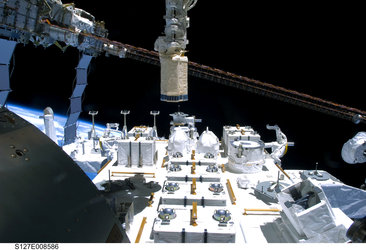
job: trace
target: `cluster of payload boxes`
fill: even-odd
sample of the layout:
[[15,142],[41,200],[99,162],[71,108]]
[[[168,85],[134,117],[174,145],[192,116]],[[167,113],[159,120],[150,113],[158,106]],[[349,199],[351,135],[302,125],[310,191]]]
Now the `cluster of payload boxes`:
[[169,161],[164,167],[167,172],[165,181],[162,187],[162,194],[158,211],[158,215],[154,222],[153,229],[153,238],[155,243],[168,243],[166,242],[181,243],[187,242],[194,243],[235,243],[235,224],[230,209],[230,201],[227,186],[222,178],[222,174],[225,170],[210,159],[197,158],[195,156],[183,157],[182,162],[173,161]]
[[[177,243],[189,242],[194,243],[228,243],[235,242],[236,225],[230,210],[235,203],[235,199],[229,179],[223,178],[228,167],[231,172],[248,173],[254,173],[261,171],[266,157],[265,148],[271,147],[273,152],[288,141],[278,142],[278,145],[273,142],[267,145],[261,141],[260,135],[250,127],[234,126],[227,126],[223,127],[222,149],[220,152],[220,142],[217,136],[208,128],[199,135],[195,123],[200,121],[193,116],[189,116],[181,112],[177,112],[171,115],[173,119],[171,123],[170,134],[166,149],[166,153],[161,166],[157,166],[157,139],[154,135],[153,128],[144,126],[137,126],[130,130],[127,135],[117,140],[118,149],[117,153],[119,166],[135,166],[160,168],[166,172],[162,181],[162,190],[157,213],[153,226],[151,237],[156,243],[172,242]],[[221,161],[227,157],[228,161]]]
[[[182,243],[186,242],[195,243],[235,243],[235,224],[230,209],[230,201],[228,188],[222,177],[225,168],[218,164],[218,146],[216,151],[215,142],[207,129],[200,137],[196,144],[196,149],[188,153],[185,151],[180,155],[178,149],[181,144],[175,145],[172,140],[170,146],[170,151],[167,157],[168,161],[163,166],[166,172],[166,178],[162,187],[162,194],[158,211],[158,215],[154,222],[152,235],[155,243]],[[203,140],[206,136],[211,137]]]
[[[238,126],[225,126],[223,130],[222,144],[224,151],[224,156],[228,156],[228,166],[234,171],[247,173],[260,171],[265,159],[265,145],[258,134],[250,127],[242,127]],[[219,154],[220,141],[215,134],[207,129],[199,136],[195,127],[188,124],[181,123],[182,126],[172,126],[171,130],[171,134],[169,138],[167,151],[169,156],[173,162],[183,163],[182,160],[190,156],[193,151],[197,158],[215,162]],[[136,126],[129,131],[127,136],[123,139],[118,140],[118,165],[129,166],[153,166],[156,162],[157,158],[156,145],[156,139],[153,135],[153,128],[144,126]],[[187,119],[190,117],[183,117]]]
[[158,213],[153,225],[152,237],[155,243],[164,243],[168,242],[179,243],[189,242],[194,243],[231,243],[235,242],[235,223],[230,210],[230,200],[228,192],[228,188],[222,177],[225,170],[219,163],[219,150],[220,144],[219,140],[215,134],[207,129],[199,135],[195,126],[195,122],[200,121],[181,112],[172,113],[173,120],[171,123],[171,132],[168,143],[167,152],[162,167],[166,172],[162,187],[162,193],[158,209]]
[[136,126],[129,131],[127,137],[123,139],[118,140],[118,154],[117,152],[118,165],[129,166],[135,165],[136,166],[153,166],[156,162],[157,158],[156,143],[155,139],[152,135],[154,130],[150,127],[142,126]]

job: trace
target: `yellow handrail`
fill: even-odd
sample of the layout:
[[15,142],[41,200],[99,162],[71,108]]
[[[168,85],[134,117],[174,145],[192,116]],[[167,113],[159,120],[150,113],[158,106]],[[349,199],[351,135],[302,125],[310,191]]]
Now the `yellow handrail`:
[[279,169],[287,178],[291,180],[290,176],[277,164],[275,164]]
[[281,212],[281,210],[279,209],[256,209],[258,208],[251,209],[245,208],[244,211],[243,215],[248,215],[247,212]]
[[133,141],[136,141],[140,138],[141,134],[137,134],[135,137],[135,140]]
[[152,192],[150,197],[148,201],[148,206],[151,207],[153,203],[154,195],[154,193]]
[[138,233],[136,238],[135,243],[139,243],[141,238],[141,236],[143,232],[144,227],[146,223],[147,217],[143,217]]
[[195,193],[196,189],[196,178],[192,178],[191,190],[191,194],[194,195],[196,195],[196,191]]
[[223,173],[225,173],[226,170],[225,165],[226,164],[222,164],[221,167]]
[[236,205],[236,198],[233,191],[231,184],[229,179],[227,179],[227,186],[229,193],[230,198],[233,205]]
[[194,162],[192,162],[191,173],[192,174],[197,174],[195,173],[196,167],[196,163]]
[[106,162],[101,169],[99,169],[97,173],[99,174],[111,161],[110,159],[108,162],[107,160],[107,164]]
[[155,173],[138,172],[137,172],[112,172],[112,176],[114,176],[114,174],[137,174],[148,175],[152,175],[153,178],[155,178]]

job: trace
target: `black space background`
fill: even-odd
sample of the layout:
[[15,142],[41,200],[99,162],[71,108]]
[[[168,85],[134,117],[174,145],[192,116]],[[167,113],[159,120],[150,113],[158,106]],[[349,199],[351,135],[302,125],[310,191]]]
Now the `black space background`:
[[[191,26],[188,30],[189,43],[187,47],[189,60],[333,101],[342,104],[365,110],[364,73],[365,69],[364,44],[364,25],[361,5],[345,4],[309,2],[286,3],[282,2],[268,3],[264,1],[237,1],[233,0],[219,1],[199,0],[197,6],[190,11]],[[282,162],[284,169],[313,168],[318,161],[320,168],[326,170],[348,184],[359,186],[366,177],[365,164],[349,165],[342,161],[340,153],[343,143],[360,131],[365,131],[365,125],[356,125],[351,122],[313,111],[189,76],[189,101],[180,104],[182,111],[204,120],[198,127],[200,134],[207,126],[221,138],[223,125],[250,125],[261,134],[264,141],[275,140],[275,133],[266,129],[266,124],[278,124],[290,141],[295,141],[295,147],[290,148]],[[101,56],[92,60],[83,105],[84,111],[95,109],[100,111],[95,120],[102,125],[108,122],[124,123],[119,110],[129,108],[128,125],[152,125],[152,118],[149,114],[150,110],[161,110],[157,123],[159,135],[167,137],[170,118],[168,114],[177,110],[177,104],[160,102],[160,71],[159,67],[128,59]],[[67,114],[79,52],[74,48],[68,48],[64,54],[55,45],[46,49],[30,45],[18,45],[15,51],[15,67],[11,80],[12,91],[7,102],[39,109],[51,106],[56,114]],[[164,29],[165,0],[135,1],[105,1],[74,0],[76,6],[93,14],[97,20],[105,20],[110,39],[152,50],[154,42]],[[84,112],[81,119],[90,120],[89,116]]]

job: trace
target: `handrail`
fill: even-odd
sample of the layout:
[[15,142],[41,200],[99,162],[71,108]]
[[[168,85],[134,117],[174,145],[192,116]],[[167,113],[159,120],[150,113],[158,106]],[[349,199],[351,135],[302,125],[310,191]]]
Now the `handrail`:
[[233,191],[231,184],[229,179],[227,179],[227,183],[226,183],[229,193],[230,198],[233,205],[236,205],[236,198]]
[[287,178],[291,180],[290,176],[282,169],[282,167],[277,164],[275,164],[279,169]]
[[196,163],[194,162],[192,162],[191,173],[192,174],[197,174],[195,173],[196,167]]
[[144,229],[144,227],[146,223],[147,217],[143,217],[138,233],[136,238],[135,243],[139,243]]
[[223,173],[225,173],[226,170],[225,165],[226,164],[222,164],[221,167]]
[[112,172],[112,176],[114,176],[114,174],[136,174],[134,175],[138,174],[147,175],[152,175],[153,178],[155,178],[155,173],[139,172]]
[[279,209],[259,209],[255,208],[253,209],[245,208],[244,211],[243,215],[248,215],[247,211],[248,212],[281,212],[281,210]]
[[192,178],[191,190],[191,194],[194,195],[196,195],[196,187],[197,189],[196,184],[196,178]]
[[152,192],[150,197],[148,201],[148,207],[151,207],[153,203],[154,195],[154,193]]
[[97,171],[98,175],[109,163],[113,160],[110,160],[106,162],[102,167],[103,168],[101,168]]

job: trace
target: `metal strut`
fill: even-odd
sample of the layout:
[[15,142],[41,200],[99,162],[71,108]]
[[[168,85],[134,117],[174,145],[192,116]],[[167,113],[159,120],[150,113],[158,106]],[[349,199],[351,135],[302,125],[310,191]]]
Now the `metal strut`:
[[10,85],[9,68],[10,60],[12,56],[17,42],[8,40],[0,39],[0,107],[4,106],[7,100],[7,98],[10,91],[11,93]]
[[[340,118],[352,121],[355,123],[366,123],[366,112],[362,110],[339,104],[303,93],[260,81],[248,78],[248,77],[238,75],[215,68],[189,61],[188,64],[188,73],[196,77],[223,84],[231,87],[245,90],[250,92],[282,101],[320,112]],[[126,57],[155,65],[159,65],[158,56],[156,52],[113,41],[114,45],[126,48]]]
[[82,102],[82,96],[87,85],[87,80],[88,68],[92,58],[93,57],[89,55],[83,54],[76,69],[76,84],[73,91],[72,95],[70,98],[70,107],[67,121],[64,127],[64,145],[69,144],[75,141],[76,137],[76,124],[80,114],[82,112],[82,108],[81,104]]

